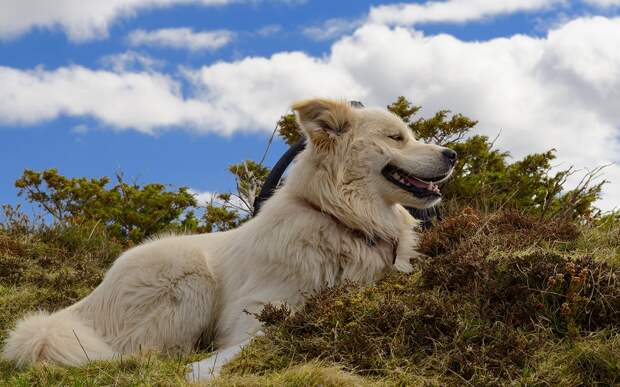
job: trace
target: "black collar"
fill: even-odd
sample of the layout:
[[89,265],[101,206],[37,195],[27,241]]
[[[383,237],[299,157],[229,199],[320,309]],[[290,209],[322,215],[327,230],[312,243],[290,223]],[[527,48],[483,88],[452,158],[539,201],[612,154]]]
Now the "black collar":
[[376,247],[378,243],[382,242],[386,243],[392,247],[392,264],[395,264],[397,254],[398,242],[397,238],[390,239],[386,239],[370,235],[358,229],[352,228],[348,226],[335,216],[322,210],[321,208],[308,200],[304,198],[300,199],[307,204],[310,208],[330,218],[334,222],[340,226],[346,229],[353,235],[358,238],[363,239],[368,247]]

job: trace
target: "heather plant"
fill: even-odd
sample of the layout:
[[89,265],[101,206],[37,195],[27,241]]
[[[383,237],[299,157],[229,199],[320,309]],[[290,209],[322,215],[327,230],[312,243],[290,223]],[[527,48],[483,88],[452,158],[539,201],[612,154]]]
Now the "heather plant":
[[312,297],[299,310],[291,311],[285,304],[268,306],[257,316],[266,326],[266,335],[258,339],[228,369],[231,374],[262,374],[284,369],[311,361],[337,365],[350,372],[370,378],[380,378],[389,384],[442,385],[520,385],[527,384],[554,385],[571,380],[570,385],[616,385],[620,379],[620,267],[575,249],[576,241],[582,238],[582,228],[567,220],[542,221],[537,217],[512,211],[502,211],[484,215],[468,208],[423,234],[421,250],[428,257],[418,262],[418,270],[412,275],[394,274],[374,285],[361,288],[353,284],[325,290]]

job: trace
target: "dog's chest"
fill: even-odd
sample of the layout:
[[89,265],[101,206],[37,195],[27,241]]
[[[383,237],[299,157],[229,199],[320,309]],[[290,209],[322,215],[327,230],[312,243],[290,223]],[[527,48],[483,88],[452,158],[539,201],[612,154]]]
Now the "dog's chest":
[[331,261],[331,265],[326,265],[326,267],[331,267],[335,272],[333,276],[334,286],[346,281],[351,281],[363,283],[368,283],[376,281],[384,275],[386,271],[389,271],[393,265],[396,252],[396,245],[386,241],[380,240],[376,241],[354,236],[352,237],[343,237],[338,244],[333,246],[333,253],[325,257],[327,261]]

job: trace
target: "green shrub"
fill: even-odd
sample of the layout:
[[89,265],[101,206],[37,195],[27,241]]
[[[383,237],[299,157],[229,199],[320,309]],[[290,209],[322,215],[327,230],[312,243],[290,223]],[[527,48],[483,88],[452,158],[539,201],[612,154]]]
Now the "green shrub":
[[182,228],[193,223],[193,214],[186,215],[184,220],[179,219],[184,212],[196,205],[195,199],[184,186],[176,191],[167,191],[164,184],[149,184],[142,186],[125,182],[120,174],[116,175],[117,180],[115,185],[108,187],[110,179],[106,177],[98,178],[68,178],[59,174],[56,169],[51,168],[41,172],[25,170],[23,174],[14,184],[19,190],[18,195],[25,195],[27,200],[38,205],[57,222],[74,225],[79,224],[101,225],[105,227],[110,237],[134,243],[140,242],[145,238],[173,227]]

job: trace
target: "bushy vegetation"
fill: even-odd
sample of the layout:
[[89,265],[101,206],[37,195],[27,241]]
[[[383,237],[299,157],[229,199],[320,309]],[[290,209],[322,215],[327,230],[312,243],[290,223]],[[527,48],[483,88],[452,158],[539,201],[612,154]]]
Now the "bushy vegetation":
[[30,203],[35,203],[58,223],[73,225],[103,225],[110,237],[122,241],[140,242],[146,237],[173,227],[193,226],[193,213],[189,212],[183,219],[179,219],[185,210],[196,205],[195,199],[184,186],[175,192],[167,191],[164,184],[149,184],[142,186],[125,182],[121,174],[116,175],[116,184],[108,188],[111,179],[107,177],[97,178],[68,178],[59,174],[56,169],[51,168],[41,172],[26,170],[14,184],[19,190],[18,195],[23,195]]
[[[258,317],[266,324],[266,334],[258,338],[230,365],[215,385],[326,385],[343,386],[380,385],[619,385],[620,379],[620,217],[618,213],[601,214],[593,205],[605,181],[596,180],[598,170],[585,175],[578,187],[566,187],[566,179],[575,171],[551,169],[554,151],[529,155],[515,162],[484,136],[467,136],[477,122],[444,110],[427,119],[416,118],[420,108],[401,97],[388,108],[403,118],[419,139],[451,147],[459,152],[459,163],[453,180],[444,189],[443,220],[422,234],[420,250],[425,256],[415,262],[415,273],[407,275],[394,273],[375,285],[364,287],[351,283],[316,294],[299,310],[292,311],[285,305],[267,307]],[[52,169],[26,172],[16,183],[18,193],[41,208],[44,221],[28,219],[18,208],[4,206],[4,219],[0,226],[0,343],[16,319],[28,311],[39,309],[54,310],[74,303],[92,290],[121,251],[149,236],[165,231],[210,232],[235,228],[251,215],[253,202],[269,170],[260,163],[249,160],[229,167],[238,187],[235,193],[221,193],[201,209],[187,188],[174,189],[166,185],[127,183],[120,174],[113,183],[109,178],[67,178]],[[184,384],[185,364],[209,355],[202,353],[170,358],[152,352],[108,362],[96,362],[82,368],[65,368],[47,365],[19,370],[0,360],[0,385],[175,385]],[[278,134],[290,144],[300,140],[300,132],[292,116],[284,115],[278,124]]]
[[373,286],[361,288],[352,284],[326,290],[313,297],[299,310],[293,313],[285,306],[269,306],[258,317],[267,325],[267,335],[261,338],[228,368],[232,373],[266,373],[314,360],[338,365],[355,374],[381,378],[387,383],[403,384],[472,385],[528,384],[547,385],[612,385],[620,383],[620,267],[579,248],[580,228],[567,221],[548,222],[512,211],[503,211],[485,216],[467,208],[460,214],[446,219],[437,227],[423,235],[421,250],[428,257],[418,263],[418,270],[412,275],[394,274]]

